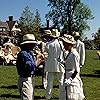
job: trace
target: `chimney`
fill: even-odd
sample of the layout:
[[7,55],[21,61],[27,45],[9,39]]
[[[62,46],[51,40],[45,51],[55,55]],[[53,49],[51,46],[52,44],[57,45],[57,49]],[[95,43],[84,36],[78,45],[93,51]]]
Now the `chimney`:
[[13,16],[9,16],[9,21],[13,21]]
[[9,16],[9,21],[6,21],[9,27],[9,36],[13,36],[12,35],[11,31],[16,21],[13,21],[13,16]]
[[47,20],[47,27],[49,30],[49,20]]

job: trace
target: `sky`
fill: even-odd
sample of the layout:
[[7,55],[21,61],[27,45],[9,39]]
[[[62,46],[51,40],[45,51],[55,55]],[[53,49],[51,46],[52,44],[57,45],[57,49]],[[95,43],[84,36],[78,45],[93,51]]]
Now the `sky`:
[[[47,14],[50,9],[47,5],[48,4],[48,0],[1,0],[0,3],[0,21],[4,21],[8,20],[8,16],[13,16],[14,21],[15,20],[18,20],[20,18],[21,14],[26,6],[29,6],[30,9],[33,14],[37,8],[38,9],[40,14],[42,23],[46,23],[45,14]],[[94,15],[94,19],[89,21],[88,21],[90,28],[90,30],[85,32],[84,34],[90,39],[91,38],[91,34],[97,32],[97,31],[100,26],[100,19],[99,21],[100,17],[100,12],[99,14],[100,10],[99,12],[100,8],[100,0],[83,0],[81,1],[88,5],[91,10],[93,15]]]
[[100,29],[100,0],[82,0],[84,3],[88,5],[88,6],[91,10],[94,17],[94,19],[90,20],[88,24],[89,24],[90,28],[90,30],[85,33],[87,37],[91,39],[92,37],[91,38],[92,35],[90,34],[97,32],[98,30],[99,27]]

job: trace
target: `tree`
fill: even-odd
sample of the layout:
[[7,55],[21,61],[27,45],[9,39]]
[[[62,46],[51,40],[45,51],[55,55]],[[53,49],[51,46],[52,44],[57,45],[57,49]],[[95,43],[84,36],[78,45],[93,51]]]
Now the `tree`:
[[35,17],[34,18],[33,25],[34,33],[38,40],[40,40],[41,34],[40,33],[40,29],[42,25],[41,24],[41,19],[38,9],[36,9]]
[[92,37],[94,37],[94,42],[98,50],[99,49],[100,51],[100,28],[98,28],[98,31],[96,33],[92,34]]
[[90,28],[89,27],[87,23],[88,20],[93,18],[92,12],[91,11],[88,6],[83,3],[80,2],[80,0],[48,0],[49,2],[48,6],[52,8],[51,9],[48,13],[47,15],[46,13],[46,18],[53,21],[54,25],[59,27],[63,27],[63,31],[68,31],[69,34],[73,33],[71,32],[74,31],[80,31],[78,32],[82,33],[86,30]]
[[41,20],[40,15],[38,10],[36,8],[36,12],[34,16],[34,13],[31,12],[28,6],[27,5],[24,9],[24,11],[22,13],[20,18],[19,19],[19,26],[21,30],[23,36],[25,34],[30,33],[35,35],[36,39],[40,39],[40,35],[39,30],[41,26]]
[[30,10],[28,6],[27,5],[24,9],[24,11],[22,13],[20,18],[19,19],[19,26],[23,35],[29,33],[29,32],[32,33],[33,32],[33,28],[31,27],[33,27],[34,15]]
[[86,36],[84,40],[85,48],[86,49],[92,49],[93,50],[97,48],[94,42],[94,40],[90,39],[89,40]]

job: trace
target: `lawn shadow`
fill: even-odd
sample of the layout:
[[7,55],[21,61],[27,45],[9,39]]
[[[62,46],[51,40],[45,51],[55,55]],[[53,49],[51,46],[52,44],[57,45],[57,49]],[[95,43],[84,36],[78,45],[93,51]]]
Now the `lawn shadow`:
[[98,57],[95,57],[92,59],[96,60],[100,60]]
[[[34,100],[46,100],[45,97],[46,96],[34,96]],[[53,97],[49,100],[58,100],[60,98],[55,97]]]
[[100,74],[81,74],[82,77],[91,77],[100,78]]
[[[21,97],[19,95],[7,94],[2,94],[1,93],[0,98],[13,98],[17,99]],[[1,86],[0,88],[5,89],[18,89],[17,86],[18,85],[12,85],[10,86]]]
[[96,60],[100,60],[99,57],[95,57],[92,59]]
[[100,70],[94,70],[94,72],[93,70],[94,74],[81,74],[82,77],[93,77],[100,78]]
[[[43,85],[35,85],[35,88],[40,89],[44,89]],[[53,88],[59,88],[59,85],[54,85]]]
[[34,100],[45,100],[45,96],[34,96]]
[[1,88],[12,89],[18,89],[17,85],[13,85],[9,86],[1,86]]
[[40,89],[44,89],[43,85],[35,85],[35,88]]
[[54,85],[53,88],[59,88],[59,85]]
[[98,75],[100,75],[100,70],[94,70],[94,73]]
[[2,94],[1,96],[0,94],[0,98],[6,97],[7,98],[12,98],[19,99],[21,97],[18,95],[6,94]]
[[[18,95],[6,94],[2,94],[1,96],[0,94],[0,98],[15,98],[17,100],[18,99],[19,100],[20,98],[20,96]],[[34,96],[34,100],[45,100],[45,96]],[[57,97],[53,97],[50,99],[54,100],[58,100],[58,98]]]
[[[20,96],[18,95],[6,94],[2,94],[1,96],[0,94],[0,98],[15,98],[17,100],[21,99],[20,98]],[[34,100],[45,100],[45,96],[34,96]],[[53,97],[50,99],[54,100],[58,100],[58,98],[57,97]]]

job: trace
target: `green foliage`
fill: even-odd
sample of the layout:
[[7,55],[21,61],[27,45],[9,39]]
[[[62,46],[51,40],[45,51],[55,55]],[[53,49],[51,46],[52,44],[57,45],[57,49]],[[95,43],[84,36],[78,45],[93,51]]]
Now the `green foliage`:
[[93,50],[97,49],[97,48],[93,40],[85,39],[84,40],[85,48],[88,49]]
[[40,15],[38,10],[36,8],[36,13],[35,14],[31,12],[31,11],[27,5],[24,9],[24,11],[22,13],[20,18],[19,19],[19,26],[21,30],[22,34],[22,35],[30,33],[30,34],[34,34],[36,38],[36,39],[40,39],[40,35],[39,31],[41,26],[41,20]]
[[48,6],[51,7],[50,11],[49,11],[47,15],[46,13],[46,18],[53,21],[54,25],[56,26],[63,27],[63,30],[67,32],[68,30],[69,34],[71,34],[72,31],[80,31],[78,32],[82,33],[88,29],[90,28],[88,24],[87,23],[88,20],[93,18],[92,12],[91,11],[88,6],[83,3],[80,2],[80,0],[48,0],[49,2]]
[[98,50],[99,49],[100,51],[100,27],[97,32],[93,34],[94,40],[94,42]]
[[89,25],[88,25],[87,21],[90,20],[94,18],[91,11],[88,6],[83,3],[79,3],[81,4],[78,4],[76,8],[74,13],[73,18],[74,24],[73,22],[74,25],[73,26],[77,28],[74,30],[78,30],[81,34],[82,33],[85,31],[90,29]]
[[34,16],[33,12],[32,14],[28,6],[27,5],[24,9],[24,11],[22,13],[20,18],[19,19],[19,26],[21,30],[22,34],[26,34],[29,33],[29,29],[31,33],[32,30],[33,31],[32,27],[33,27]]
[[[99,61],[98,57],[96,53],[96,50],[86,50],[86,59],[85,64],[81,69],[81,77],[83,81],[83,84],[85,96],[85,100],[100,100],[100,78],[99,80],[100,76],[100,59]],[[0,69],[0,100],[19,100],[19,94],[17,86],[17,81],[18,77],[17,73],[16,68],[15,66],[2,66],[1,64]],[[35,88],[34,92],[35,100],[46,100],[44,99],[45,97],[45,89],[42,88],[42,80],[41,76],[34,76],[34,82]],[[51,100],[58,100],[58,91],[59,93],[58,86],[58,82],[56,81],[54,81],[54,87],[52,93],[52,97],[53,99]]]
[[38,10],[36,8],[36,13],[34,17],[33,26],[34,34],[38,41],[39,40],[40,40],[41,35],[40,32],[41,24],[41,20],[40,15]]

